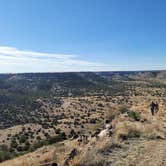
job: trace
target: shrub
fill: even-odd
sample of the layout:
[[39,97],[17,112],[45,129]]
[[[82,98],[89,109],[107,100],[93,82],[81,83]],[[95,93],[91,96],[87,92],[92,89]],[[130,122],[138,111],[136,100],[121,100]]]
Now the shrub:
[[130,130],[126,133],[121,133],[119,136],[122,140],[126,140],[130,138],[136,137],[140,137],[141,134],[140,133],[138,130]]
[[17,149],[18,153],[19,152],[23,151],[23,147],[22,146],[18,146]]
[[3,160],[7,160],[11,158],[10,152],[6,151],[0,151],[0,162],[5,161]]
[[8,146],[4,144],[0,145],[0,150],[5,151],[9,150],[8,149]]
[[15,149],[14,148],[10,148],[9,151],[11,153],[15,152]]
[[128,112],[129,109],[128,106],[124,105],[119,105],[121,106],[111,108],[111,109],[106,112],[106,116],[108,121],[112,121],[114,118],[120,114],[122,114]]
[[142,118],[140,118],[140,114],[138,112],[130,111],[129,113],[128,111],[128,116],[136,121],[138,121]]
[[53,136],[48,138],[48,142],[49,144],[53,144],[58,142],[62,139],[58,136]]
[[120,113],[124,113],[128,112],[129,109],[128,106],[124,105],[122,105],[118,107],[117,111]]
[[92,120],[91,118],[89,122],[93,124],[94,124],[96,123],[96,119],[93,118]]
[[36,149],[48,144],[49,143],[45,140],[41,140],[39,141],[35,141],[31,147],[30,148],[31,151],[37,150]]
[[43,135],[47,138],[51,137],[50,136],[47,132]]
[[25,142],[27,139],[27,135],[23,134],[23,136],[22,134],[19,140],[20,143],[25,143]]
[[60,135],[49,137],[48,139],[48,143],[51,144],[56,143],[60,141],[62,141],[66,139],[66,134],[63,132],[59,134]]
[[117,132],[119,136],[118,137],[123,140],[126,140],[130,138],[136,137],[140,137],[141,135],[141,131],[139,127],[135,125],[131,124],[133,123],[127,122],[126,123],[122,123],[119,127],[118,132]]
[[56,129],[54,130],[56,134],[60,134],[61,130],[62,129],[57,128],[59,129]]
[[37,140],[41,140],[41,137],[39,136],[36,137]]
[[98,104],[99,107],[103,107],[103,104],[101,103]]
[[30,147],[30,144],[25,144],[22,148],[23,151],[28,151]]
[[18,144],[15,140],[12,140],[11,143],[11,147],[13,148],[17,148]]

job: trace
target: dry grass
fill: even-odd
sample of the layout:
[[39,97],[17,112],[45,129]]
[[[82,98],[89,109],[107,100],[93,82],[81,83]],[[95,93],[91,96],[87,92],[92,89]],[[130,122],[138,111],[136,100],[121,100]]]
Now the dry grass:
[[109,119],[107,120],[112,121],[114,118],[123,113],[126,113],[129,109],[129,107],[125,105],[116,106],[118,105],[114,106],[113,106],[106,111],[106,119]]
[[[148,105],[148,101],[145,101],[145,103],[137,104],[130,108],[126,106],[115,106],[107,110],[106,115],[106,119],[110,120],[110,122],[113,127],[113,133],[111,137],[105,137],[101,138],[97,141],[93,138],[89,137],[89,144],[84,144],[78,145],[77,140],[67,141],[60,145],[54,145],[42,148],[37,151],[23,156],[0,164],[0,165],[5,166],[37,166],[41,162],[52,161],[56,161],[60,166],[66,157],[71,151],[73,148],[77,149],[78,153],[74,158],[69,161],[69,166],[95,166],[106,165],[108,160],[102,154],[108,150],[113,149],[120,146],[123,141],[127,139],[141,137],[146,140],[152,139],[154,140],[161,139],[165,139],[165,131],[164,127],[166,121],[165,110],[165,104],[163,103],[160,104],[160,110],[153,118],[149,110]],[[95,125],[90,129],[96,130],[96,128],[101,127],[105,123],[100,123]],[[139,120],[138,120],[130,115],[129,112],[135,112],[137,117],[139,114]]]
[[103,158],[101,154],[108,149],[113,147],[116,146],[118,146],[108,137],[103,137],[98,140],[98,142],[94,142],[94,140],[92,141],[80,151],[80,152],[74,159],[70,161],[70,166],[97,166],[106,165],[107,163],[107,161]]
[[[121,147],[121,143],[122,141],[127,139],[141,137],[147,139],[163,139],[165,138],[164,134],[165,130],[163,128],[163,121],[162,123],[161,118],[163,115],[163,111],[161,106],[161,111],[154,117],[153,118],[148,110],[147,103],[146,103],[142,105],[137,105],[137,107],[133,107],[129,109],[128,107],[124,106],[116,107],[112,108],[112,111],[109,110],[107,113],[107,118],[112,120],[113,130],[113,135],[110,139],[109,137],[100,138],[98,142],[93,144],[94,145],[92,149],[85,148],[83,153],[82,150],[78,156],[77,156],[70,162],[71,166],[77,166],[75,165],[82,166],[102,165],[106,164],[106,159],[102,157],[102,153],[108,149],[112,149],[115,147]],[[131,119],[131,116],[126,112],[130,112],[131,110],[136,113],[137,117],[139,115],[139,119],[137,122],[136,118]]]

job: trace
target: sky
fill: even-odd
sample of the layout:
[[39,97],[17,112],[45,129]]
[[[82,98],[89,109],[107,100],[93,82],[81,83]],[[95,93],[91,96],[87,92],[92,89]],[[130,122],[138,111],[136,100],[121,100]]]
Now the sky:
[[87,71],[115,71],[138,70],[161,70],[166,69],[166,0],[0,0],[0,73],[42,72]]

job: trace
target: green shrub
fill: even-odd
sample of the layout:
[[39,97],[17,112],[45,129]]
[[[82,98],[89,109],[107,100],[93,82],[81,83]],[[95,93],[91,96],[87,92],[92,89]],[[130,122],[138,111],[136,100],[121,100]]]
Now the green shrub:
[[128,134],[128,137],[131,138],[136,137],[140,137],[141,134],[140,131],[136,130],[130,130]]
[[17,148],[18,144],[15,140],[12,140],[11,143],[11,147],[13,148]]
[[64,141],[62,140],[66,139],[66,134],[63,132],[59,134],[60,135],[49,137],[48,139],[48,143],[51,144],[59,142],[60,141]]
[[11,158],[10,152],[6,151],[0,151],[0,162],[5,161],[3,160],[7,160]]
[[131,127],[128,131],[128,133],[122,133],[118,136],[123,140],[126,140],[130,138],[139,137],[141,136],[141,132],[140,131],[136,129],[131,129]]
[[19,140],[20,143],[25,143],[25,142],[28,138],[27,139],[27,135],[23,134],[23,136],[22,134]]
[[136,121],[139,121],[141,118],[139,113],[138,112],[130,111],[129,113],[128,111],[128,116]]
[[129,108],[128,106],[124,105],[120,105],[117,107],[113,107],[109,110],[106,111],[106,115],[107,121],[111,122],[113,119],[121,114],[128,112]]
[[48,141],[46,140],[38,140],[37,142],[36,140],[30,148],[30,152],[31,151],[37,150],[36,149],[48,144]]
[[117,112],[122,113],[122,114],[128,112],[129,109],[128,106],[124,105],[122,105],[118,107]]

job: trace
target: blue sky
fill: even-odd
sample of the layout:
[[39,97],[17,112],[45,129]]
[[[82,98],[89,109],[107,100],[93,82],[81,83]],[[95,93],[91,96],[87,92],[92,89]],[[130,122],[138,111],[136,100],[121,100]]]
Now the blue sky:
[[166,69],[166,1],[164,0],[0,0],[0,73],[13,72],[50,72],[73,71],[82,71],[125,70],[151,70]]

